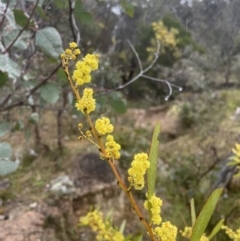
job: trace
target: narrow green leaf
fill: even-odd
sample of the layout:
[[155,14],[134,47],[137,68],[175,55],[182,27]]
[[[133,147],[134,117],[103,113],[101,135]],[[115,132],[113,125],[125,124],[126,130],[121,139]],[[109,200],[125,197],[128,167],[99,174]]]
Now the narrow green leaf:
[[224,219],[221,219],[215,226],[211,233],[208,237],[209,240],[211,240],[220,230],[224,222]]
[[126,226],[126,220],[124,219],[121,224],[120,229],[119,227],[119,232],[123,234]]
[[208,199],[201,211],[194,225],[190,241],[199,241],[204,233],[207,226],[215,208],[218,201],[221,195],[223,189],[221,188],[215,189]]
[[40,94],[41,98],[49,103],[54,104],[58,101],[60,92],[58,86],[56,84],[52,83],[48,83],[46,84],[42,86],[41,85]]
[[160,123],[157,123],[154,129],[151,145],[149,153],[149,157],[150,165],[149,169],[147,171],[147,180],[148,194],[149,196],[147,197],[151,197],[154,194],[155,190],[156,175],[157,167],[158,156],[159,148],[159,142],[158,138],[160,131]]
[[10,158],[12,154],[12,149],[10,144],[6,142],[1,142],[0,145],[0,158]]
[[196,220],[196,216],[195,207],[194,200],[195,199],[191,198],[190,203],[191,213],[192,227],[194,226]]
[[8,74],[6,73],[2,73],[4,72],[0,71],[0,88],[4,86],[6,83],[8,79]]
[[10,123],[4,122],[0,122],[0,137],[2,137],[8,133],[11,129],[11,127]]

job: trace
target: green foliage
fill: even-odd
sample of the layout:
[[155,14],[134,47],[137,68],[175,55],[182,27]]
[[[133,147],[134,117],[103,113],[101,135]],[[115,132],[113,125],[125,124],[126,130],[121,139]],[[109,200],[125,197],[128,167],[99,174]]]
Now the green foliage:
[[77,0],[75,6],[74,11],[74,15],[78,21],[82,23],[82,24],[91,25],[94,23],[94,19],[92,14],[91,13],[84,10],[84,6],[83,5],[82,0]]
[[9,143],[3,142],[1,142],[0,145],[0,158],[10,158],[12,154],[12,149]]
[[209,241],[210,240],[220,231],[222,226],[224,223],[224,219],[221,219],[216,225],[208,237]]
[[121,1],[120,3],[123,10],[128,16],[132,18],[134,15],[134,8],[133,4],[132,4],[126,0],[121,0]]
[[40,90],[40,95],[42,99],[49,103],[54,104],[58,101],[60,93],[59,88],[57,85],[57,84],[52,83],[48,83],[44,85],[43,85]]
[[2,137],[8,133],[11,129],[11,124],[7,122],[0,122],[0,137]]
[[1,159],[0,157],[0,177],[3,176],[10,174],[17,170],[17,169],[19,165],[17,162],[14,162],[8,159]]
[[10,145],[8,143],[4,142],[0,142],[0,177],[3,176],[7,175],[13,172],[18,168],[19,164],[18,162],[14,162],[10,160],[10,158],[12,154],[12,149]]
[[211,217],[213,213],[219,199],[221,195],[223,189],[221,188],[222,189],[217,189],[211,194],[200,213],[196,220],[195,224],[194,224],[190,241],[199,241],[202,236],[203,235]]
[[148,194],[150,198],[155,192],[155,189],[157,169],[158,156],[159,146],[159,142],[158,138],[160,133],[160,123],[157,123],[154,129],[154,134],[153,132],[152,140],[150,148],[149,155],[150,166],[148,170],[147,171],[147,180]]
[[22,27],[25,27],[26,23],[27,25],[28,19],[22,10],[16,9],[13,10],[13,11],[16,23]]
[[177,43],[178,48],[183,49],[187,46],[191,45],[193,48],[193,50],[197,51],[200,53],[204,53],[204,49],[200,46],[193,40],[190,32],[186,30],[186,28],[174,17],[170,15],[165,15],[162,20],[164,24],[164,25],[168,27],[168,29],[174,28],[178,30],[178,37],[177,35],[178,45]]
[[[25,31],[16,39],[18,40],[14,43],[13,47],[17,49],[18,50],[26,50],[29,44],[28,43],[30,37],[30,33]],[[14,29],[10,31],[4,36],[4,40],[7,45],[11,44],[15,39],[18,35],[20,31],[19,29]]]
[[184,103],[181,109],[179,117],[180,117],[180,120],[182,127],[186,128],[190,128],[195,124],[198,119],[197,120],[197,115],[192,104],[188,103]]
[[29,118],[29,122],[33,124],[37,124],[39,120],[39,114],[35,112],[36,113],[31,113],[30,117]]
[[126,99],[119,97],[121,98],[115,97],[114,98],[110,100],[110,105],[115,112],[119,114],[124,114],[127,110],[127,103]]
[[0,72],[0,88],[4,86],[6,83],[8,79],[8,77],[7,73],[5,73],[1,71]]
[[19,65],[14,61],[6,54],[2,55],[0,55],[0,70],[8,74],[9,78],[15,79],[20,76],[21,71]]
[[51,27],[45,27],[45,28],[38,30],[36,34],[35,39],[36,46],[48,56],[54,59],[59,59],[60,54],[64,52],[63,48],[62,47],[62,41],[61,37],[59,33],[55,28]]

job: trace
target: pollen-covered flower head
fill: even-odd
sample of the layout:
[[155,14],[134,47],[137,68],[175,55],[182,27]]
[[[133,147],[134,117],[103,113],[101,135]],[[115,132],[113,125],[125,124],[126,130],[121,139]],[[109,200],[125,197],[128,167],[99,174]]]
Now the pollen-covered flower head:
[[64,53],[62,55],[61,53],[61,58],[67,60],[71,59],[74,60],[77,58],[75,57],[81,53],[80,49],[77,48],[77,44],[74,42],[72,42],[69,44],[70,48],[71,49],[66,49]]
[[91,74],[91,68],[83,61],[78,61],[75,66],[76,68],[73,73],[73,75],[72,77],[74,82],[79,86],[84,84],[85,83],[89,83],[91,81],[91,77],[90,72]]
[[80,225],[87,226],[85,225],[89,225],[93,231],[97,233],[96,240],[115,241],[124,241],[125,239],[122,233],[112,227],[112,223],[107,220],[105,220],[104,221],[102,212],[98,211],[99,210],[95,210],[91,212],[90,212],[85,216],[80,218],[79,223],[80,221]]
[[72,78],[73,80],[76,84],[78,86],[82,85],[91,81],[91,71],[98,69],[98,55],[94,54],[87,54],[84,58],[76,63]]
[[231,239],[234,241],[239,241],[240,239],[240,228],[235,231],[230,228],[227,226],[223,225],[222,227],[223,231],[224,229],[226,233],[229,237]]
[[87,54],[83,59],[84,61],[91,69],[93,71],[98,69],[98,64],[99,56],[96,54]]
[[110,124],[110,119],[106,117],[102,117],[102,118],[97,119],[95,124],[95,128],[99,135],[103,136],[104,135],[112,133],[114,128],[112,124]]
[[105,142],[106,150],[105,148],[106,153],[105,158],[108,159],[118,160],[120,157],[120,151],[121,147],[118,143],[114,141],[114,139],[112,135],[108,135],[106,139],[106,144]]
[[176,241],[177,233],[177,227],[173,225],[168,221],[169,222],[163,222],[161,226],[162,227],[156,227],[154,230],[154,234],[162,241]]
[[153,224],[158,225],[161,223],[162,219],[160,215],[161,211],[162,203],[163,203],[161,199],[160,198],[155,196],[155,194],[154,193],[149,199],[144,202],[144,208],[148,210],[150,212],[151,220]]
[[93,100],[93,90],[90,88],[85,88],[83,91],[83,95],[81,99],[78,101],[77,101],[75,105],[77,109],[78,110],[82,111],[84,113],[86,112],[88,114],[93,111],[94,111],[96,106],[96,102],[94,98]]
[[128,173],[129,175],[128,179],[132,187],[133,185],[136,190],[141,190],[144,186],[144,176],[146,172],[150,165],[150,163],[148,160],[148,155],[145,153],[139,153],[134,156],[134,159],[131,164],[131,168],[128,169]]

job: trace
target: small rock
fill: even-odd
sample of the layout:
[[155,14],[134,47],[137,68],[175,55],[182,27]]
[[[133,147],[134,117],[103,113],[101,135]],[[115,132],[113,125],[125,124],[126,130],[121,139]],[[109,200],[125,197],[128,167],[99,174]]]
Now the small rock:
[[37,202],[34,202],[30,204],[29,207],[32,208],[36,208],[38,206]]
[[51,185],[50,189],[53,193],[62,194],[70,194],[75,192],[74,184],[73,183],[71,179],[66,174],[62,174],[64,175],[61,175],[55,179],[51,181]]

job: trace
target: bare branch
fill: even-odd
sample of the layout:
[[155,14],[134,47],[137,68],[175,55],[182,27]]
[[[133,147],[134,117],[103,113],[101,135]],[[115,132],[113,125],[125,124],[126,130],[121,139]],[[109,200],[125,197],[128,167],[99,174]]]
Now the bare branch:
[[74,41],[79,45],[80,39],[80,32],[78,27],[76,23],[75,17],[74,16],[73,11],[75,7],[75,2],[73,2],[70,0],[68,0],[69,4],[69,20],[71,29],[73,36]]
[[113,89],[109,90],[104,93],[103,93],[96,95],[96,97],[108,94],[118,90],[120,90],[126,87],[131,84],[135,81],[141,77],[154,81],[166,83],[169,89],[169,93],[165,98],[166,102],[172,94],[172,87],[174,87],[178,89],[180,91],[182,91],[182,87],[176,85],[169,82],[170,81],[159,79],[160,78],[156,78],[143,74],[145,73],[153,67],[159,57],[160,48],[160,44],[158,40],[157,41],[157,49],[155,53],[154,54],[155,56],[152,62],[144,69],[143,70],[142,63],[136,50],[130,41],[128,39],[128,44],[129,44],[134,54],[137,59],[140,71],[139,72],[136,76],[129,81],[123,85],[121,85]]
[[60,64],[58,64],[54,70],[45,78],[38,84],[30,90],[28,95],[26,97],[28,98],[38,89],[50,79],[57,71],[61,66],[61,62]]
[[33,10],[30,16],[29,17],[27,22],[25,26],[20,30],[18,34],[15,38],[6,48],[3,52],[3,54],[7,53],[10,49],[15,43],[23,32],[24,31],[26,30],[30,22],[31,18],[32,18],[38,4],[39,0],[37,0],[35,6],[34,4]]
[[138,55],[137,52],[134,47],[129,40],[128,42],[134,53],[138,61],[139,65],[140,71],[136,76],[126,83],[115,88],[107,91],[104,93],[97,95],[97,97],[99,96],[108,94],[118,90],[120,90],[126,87],[138,79],[146,72],[150,69],[152,68],[152,67],[156,62],[159,56],[160,46],[160,44],[158,40],[157,43],[157,50],[155,54],[155,56],[153,60],[149,66],[147,68],[143,69],[142,70],[142,65]]
[[142,75],[141,77],[155,81],[160,82],[162,82],[168,85],[169,90],[169,94],[165,97],[166,102],[172,94],[172,87],[174,87],[178,89],[180,91],[182,91],[182,87],[176,85],[169,82],[169,81],[157,78],[151,77],[147,75]]
[[132,50],[134,53],[137,59],[139,65],[140,71],[141,73],[143,71],[142,64],[138,54],[131,42],[128,40],[127,41],[128,43],[132,49]]

